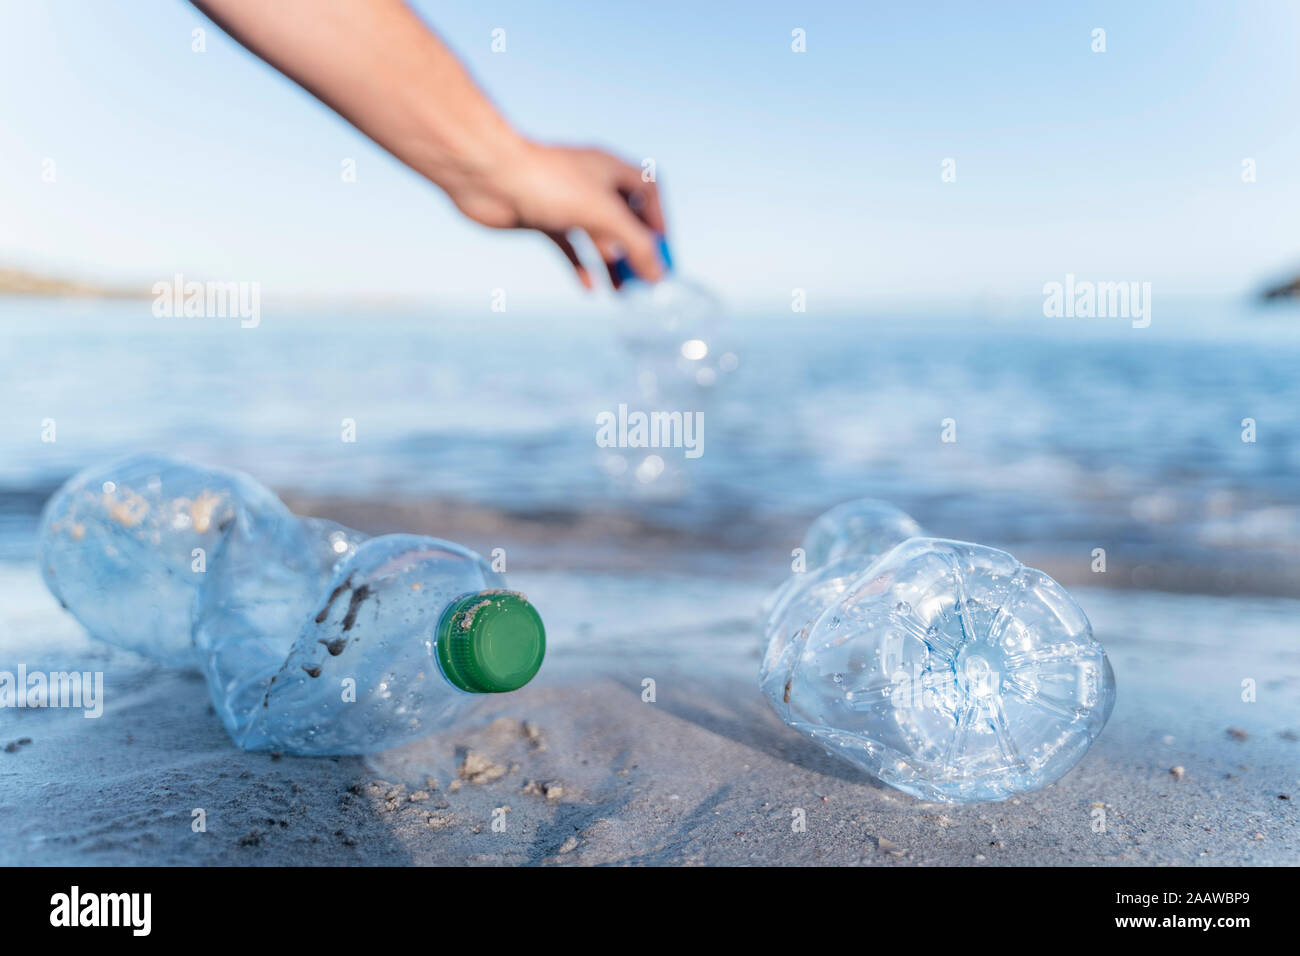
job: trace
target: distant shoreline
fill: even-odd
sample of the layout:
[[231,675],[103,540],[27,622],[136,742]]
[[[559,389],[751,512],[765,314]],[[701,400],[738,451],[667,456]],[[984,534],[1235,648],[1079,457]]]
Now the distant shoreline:
[[88,281],[46,276],[18,269],[0,268],[0,295],[110,299],[148,299],[148,290],[144,288],[114,287]]
[[1266,302],[1289,301],[1300,299],[1300,275],[1281,283],[1264,288],[1259,295],[1260,300]]
[[[143,283],[137,286],[113,286],[91,281],[39,274],[26,270],[0,267],[0,301],[9,297],[114,301],[146,301],[157,298],[156,283]],[[303,293],[290,290],[270,300],[276,303],[299,309],[326,307],[333,308],[348,307],[402,311],[437,307],[439,303],[404,295],[381,292],[338,294]],[[172,273],[160,281],[170,285],[174,280]]]

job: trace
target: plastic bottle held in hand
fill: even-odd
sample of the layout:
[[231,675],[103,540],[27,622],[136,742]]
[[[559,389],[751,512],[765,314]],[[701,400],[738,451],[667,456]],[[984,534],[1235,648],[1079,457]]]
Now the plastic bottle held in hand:
[[366,753],[399,746],[450,723],[476,695],[519,689],[541,666],[546,642],[540,616],[522,595],[504,589],[504,579],[473,551],[437,538],[400,534],[372,538],[330,522],[294,516],[271,492],[247,476],[167,457],[138,456],[84,472],[66,483],[47,503],[40,528],[39,561],[49,589],[93,636],[173,665],[201,666],[215,707],[235,742],[245,749],[310,754]]
[[723,317],[720,300],[701,283],[682,276],[674,266],[666,238],[659,237],[659,254],[665,270],[662,279],[652,284],[639,280],[626,258],[614,262],[613,270],[621,282],[619,293],[626,313],[621,323],[620,338],[637,363],[640,394],[646,401],[698,402],[701,392],[712,389],[725,374],[736,369],[736,355],[719,351],[715,339]]
[[[925,799],[954,803],[1002,799],[1045,786],[1062,777],[1081,757],[1105,725],[1115,700],[1115,679],[1103,647],[1093,639],[1088,618],[1063,588],[1042,572],[1025,567],[1004,552],[974,544],[913,536],[879,554],[874,551],[911,522],[899,511],[891,521],[879,502],[853,502],[818,519],[805,546],[811,557],[819,542],[827,563],[793,576],[770,603],[761,686],[782,719],[838,755],[896,788]],[[862,521],[858,533],[847,528],[855,518]]]

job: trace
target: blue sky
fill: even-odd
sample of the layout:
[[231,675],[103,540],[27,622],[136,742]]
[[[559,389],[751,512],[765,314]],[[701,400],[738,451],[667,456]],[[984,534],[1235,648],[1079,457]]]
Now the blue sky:
[[[741,306],[784,311],[793,287],[807,288],[810,309],[886,300],[937,301],[1038,294],[1043,284],[1073,272],[1083,278],[1148,281],[1166,293],[1237,293],[1300,262],[1300,126],[1297,122],[1297,7],[1286,3],[943,4],[526,2],[416,3],[514,123],[538,139],[593,142],[658,165],[678,262]],[[461,220],[440,193],[234,43],[181,0],[139,0],[119,5],[86,0],[0,1],[0,262],[54,272],[151,282],[170,274],[262,282],[265,294],[360,295],[380,291],[448,303],[485,304],[492,288],[507,288],[513,304],[571,307],[584,298],[554,251],[539,237],[491,232]],[[340,162],[357,159],[358,182],[341,183]],[[207,53],[191,52],[193,28],[207,28]],[[491,32],[506,29],[507,53],[490,52]],[[1242,183],[1242,159],[1256,160],[1258,182]],[[807,31],[807,53],[789,49],[795,27]],[[941,162],[956,159],[957,182],[941,182]],[[1095,27],[1106,29],[1106,53],[1090,50]],[[46,159],[53,159],[56,182],[41,181]]]

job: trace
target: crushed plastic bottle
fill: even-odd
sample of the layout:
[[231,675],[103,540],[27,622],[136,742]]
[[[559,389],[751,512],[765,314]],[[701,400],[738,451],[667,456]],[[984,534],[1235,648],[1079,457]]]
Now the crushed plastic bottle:
[[778,660],[785,652],[790,639],[813,617],[846,591],[849,583],[866,565],[902,541],[925,534],[920,525],[907,514],[889,503],[875,499],[857,499],[832,508],[817,518],[810,526],[796,555],[795,572],[766,599],[761,613],[768,623],[765,632],[764,674],[773,673],[782,666]]
[[307,754],[365,754],[402,745],[449,724],[477,694],[510,691],[526,685],[541,665],[546,643],[542,621],[524,596],[505,589],[504,579],[479,555],[459,545],[429,537],[396,533],[372,538],[328,521],[294,516],[271,491],[239,472],[206,468],[172,457],[136,456],[76,475],[46,503],[39,534],[39,562],[48,588],[93,636],[175,666],[198,665],[205,674],[214,706],[235,742],[244,749]]
[[882,502],[863,501],[841,506],[815,522],[804,545],[810,559],[806,573],[793,575],[769,603],[761,688],[782,719],[841,757],[896,788],[923,799],[954,803],[1002,799],[1046,786],[1065,775],[1103,729],[1115,701],[1115,679],[1103,647],[1093,639],[1089,619],[1064,589],[1044,573],[1025,567],[1004,552],[975,544],[918,536],[890,542],[916,523]]

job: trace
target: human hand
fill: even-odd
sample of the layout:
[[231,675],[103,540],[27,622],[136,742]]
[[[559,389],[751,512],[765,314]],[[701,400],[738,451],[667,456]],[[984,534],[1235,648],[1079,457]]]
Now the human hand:
[[[640,169],[601,150],[542,145],[520,137],[479,90],[455,56],[402,0],[276,0],[193,0],[242,43],[328,104],[389,152],[442,188],[466,216],[489,227],[537,229],[558,245],[588,289],[594,284],[569,237],[575,230],[587,233],[608,268],[624,255],[639,278],[655,282],[662,274],[656,234],[666,231],[655,183],[643,181]],[[610,267],[611,282],[616,288],[621,282]]]
[[612,264],[624,256],[641,279],[656,282],[664,273],[656,235],[666,231],[656,183],[644,181],[639,168],[599,149],[556,146],[520,141],[499,159],[463,176],[449,177],[441,184],[462,214],[492,228],[537,230],[552,240],[566,256],[582,284],[590,290],[594,285],[590,271],[580,258],[569,236],[573,231],[585,232],[601,256],[615,289],[621,284]]

